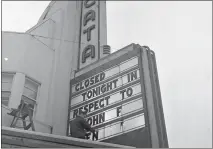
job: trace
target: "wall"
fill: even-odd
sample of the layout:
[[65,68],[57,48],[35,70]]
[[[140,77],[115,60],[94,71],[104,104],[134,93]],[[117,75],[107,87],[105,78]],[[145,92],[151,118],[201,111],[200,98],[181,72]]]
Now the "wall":
[[[80,6],[80,1],[74,1],[62,2],[56,1],[50,8],[45,20],[41,21],[37,25],[41,25],[37,28],[31,29],[28,33],[35,35],[35,37],[44,42],[48,44],[47,38],[51,38],[54,40],[53,44],[48,45],[55,49],[53,73],[52,78],[50,98],[53,99],[49,103],[50,105],[48,111],[48,117],[54,117],[50,122],[53,126],[53,133],[55,134],[66,135],[67,124],[68,108],[67,106],[69,101],[69,79],[74,77],[74,71],[77,70],[77,60],[79,41],[80,12],[81,11]],[[48,33],[42,34],[46,27],[41,28],[47,24],[45,23],[42,23],[47,20],[52,20],[52,25],[53,29],[48,31]],[[46,39],[38,36],[40,35],[47,37]]]
[[[66,135],[66,127],[68,110],[67,107],[69,96],[69,81],[73,70],[76,70],[77,58],[77,51],[79,35],[78,29],[80,25],[80,7],[79,2],[73,1],[58,1],[56,2],[51,2],[50,5],[52,5],[48,11],[45,19],[40,19],[38,23],[33,27],[26,33],[33,35],[37,39],[55,51],[53,55],[53,62],[52,69],[50,77],[49,92],[49,97],[47,111],[49,111],[44,114],[50,119],[47,119],[48,123],[53,126],[53,133],[55,134]],[[45,15],[45,11],[43,15]]]
[[[6,113],[10,113],[11,111],[11,109],[2,105],[1,108],[2,108],[1,113],[2,111],[2,126],[8,127],[9,126],[10,126],[13,119],[14,118]],[[51,134],[52,128],[52,127],[44,123],[37,120],[34,120],[34,125],[36,129],[37,132],[39,132]],[[22,126],[22,121],[19,120],[17,123],[17,127],[18,126],[22,127],[23,125]],[[29,130],[31,130],[30,128]],[[28,125],[28,122],[27,123]]]
[[[58,2],[53,6],[57,6],[51,10],[51,15],[47,16],[47,19],[38,24],[31,29],[25,34],[5,32],[3,34],[3,52],[2,57],[7,57],[10,59],[7,61],[3,61],[3,71],[12,71],[19,72],[25,74],[38,81],[42,84],[40,90],[38,101],[38,105],[36,115],[36,119],[46,124],[53,126],[53,132],[61,135],[65,135],[66,126],[67,120],[66,113],[67,115],[67,107],[69,96],[69,83],[71,71],[76,60],[71,59],[74,57],[76,58],[75,49],[77,49],[72,41],[75,41],[76,35],[76,25],[72,22],[77,22],[75,17],[77,13],[76,10],[76,2],[68,2]],[[17,99],[17,104],[20,103],[20,99]]]
[[47,19],[45,18],[50,18],[52,14],[61,9],[65,9],[66,6],[68,2],[66,1],[61,1],[55,2],[57,1],[51,1],[41,16],[38,22],[38,23],[43,22],[43,20]]
[[[17,73],[14,78],[14,83],[12,89],[12,94],[11,96],[19,94],[19,97],[16,96],[9,101],[9,108],[16,108],[20,102],[23,89],[25,75],[41,83],[39,94],[37,101],[38,104],[35,115],[35,119],[48,125],[47,121],[48,117],[45,117],[44,113],[46,113],[48,104],[49,94],[49,85],[51,80],[50,78],[51,74],[51,70],[53,59],[54,51],[50,49],[39,41],[30,35],[26,34],[7,32],[2,32],[2,58],[7,57],[9,61],[2,60],[2,71],[16,72]],[[16,79],[18,75],[18,79]]]
[[[76,25],[72,22],[76,22],[76,2],[75,1],[71,1],[67,2],[66,7],[64,7],[59,11],[50,17],[55,22],[56,30],[54,30],[53,37],[55,39],[59,39],[59,44],[56,48],[54,58],[55,56],[55,63],[54,63],[52,80],[51,89],[51,96],[52,102],[51,100],[49,111],[48,115],[53,118],[51,122],[53,126],[53,133],[56,134],[65,135],[66,133],[65,131],[67,126],[66,125],[67,119],[66,119],[68,112],[67,106],[69,97],[69,81],[72,68],[74,68],[75,62],[74,64],[75,60],[77,63],[76,51],[77,47],[77,43],[74,42],[76,37],[75,33],[76,31]],[[59,3],[60,6],[60,2],[55,2]]]
[[[3,32],[2,41],[2,57],[8,57],[9,61],[3,61],[2,64],[3,71],[13,71],[18,72],[24,76],[26,75],[38,81],[42,84],[40,90],[36,115],[36,119],[53,127],[53,134],[66,135],[68,110],[69,94],[69,85],[70,79],[74,77],[74,73],[77,69],[77,60],[79,41],[80,11],[80,1],[55,1],[50,3],[51,7],[46,9],[36,25],[30,29],[25,33],[17,33]],[[17,103],[12,105],[15,107],[19,102],[18,100]],[[20,89],[17,93],[21,94]],[[45,19],[42,18],[46,15]],[[20,85],[22,83],[16,83]],[[103,30],[106,29],[102,27]]]
[[10,126],[12,121],[13,117],[10,116],[6,113],[10,113],[11,110],[9,110],[11,109],[3,105],[1,107],[1,116],[2,114],[1,119],[2,126]]
[[19,147],[24,148],[22,147],[33,148],[79,148],[77,147],[84,148],[132,148],[129,146],[125,146],[113,144],[96,142],[80,139],[68,137],[47,134],[43,133],[26,131],[22,130],[18,130],[16,129],[3,127],[2,130],[2,137],[1,139],[3,148],[10,148]]

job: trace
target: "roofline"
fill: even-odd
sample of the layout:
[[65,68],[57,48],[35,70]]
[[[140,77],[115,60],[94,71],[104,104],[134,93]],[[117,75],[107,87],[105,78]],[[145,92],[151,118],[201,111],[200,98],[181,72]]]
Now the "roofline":
[[37,25],[38,27],[41,23],[42,25],[44,21],[45,23],[48,19],[45,18],[44,20],[44,16],[48,13],[50,9],[56,2],[57,1],[53,1],[51,0],[49,4],[44,11],[40,17],[37,23],[38,24],[36,24],[29,29],[25,31],[27,32],[25,33],[29,33],[36,28],[37,28]]
[[42,14],[39,19],[37,23],[42,22],[40,21],[44,20],[44,16],[48,13],[50,9],[56,2],[57,1],[53,1],[51,0],[51,1]]

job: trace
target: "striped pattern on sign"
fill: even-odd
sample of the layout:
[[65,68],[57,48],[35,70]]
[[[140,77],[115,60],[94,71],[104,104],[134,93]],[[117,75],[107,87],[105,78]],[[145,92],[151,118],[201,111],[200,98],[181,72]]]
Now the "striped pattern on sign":
[[[73,119],[78,114],[80,110],[85,110],[86,112],[86,107],[88,110],[87,115],[95,112],[95,111],[103,109],[115,104],[119,102],[124,101],[137,95],[141,93],[141,86],[140,84],[136,84],[132,86],[129,86],[132,88],[133,92],[131,96],[132,97],[128,97],[125,93],[123,98],[122,99],[122,95],[120,91],[119,91],[100,99],[98,99],[88,104],[82,104],[71,110],[70,115],[70,119]],[[97,109],[96,107],[95,105],[97,105]]]
[[139,69],[132,71],[122,76],[120,76],[112,80],[102,84],[84,92],[81,94],[77,95],[71,99],[71,106],[78,105],[76,104],[81,104],[85,101],[89,100],[93,100],[92,99],[107,93],[129,83],[133,81],[141,79],[140,78],[140,76]]
[[[99,141],[113,137],[123,134],[128,132],[133,131],[137,129],[145,127],[145,123],[144,114],[141,114],[127,119],[126,120],[117,122],[105,127],[102,127],[98,129],[98,135]],[[90,137],[90,140],[92,140],[92,134]]]
[[134,100],[129,102],[107,110],[92,116],[88,117],[87,120],[88,122],[92,127],[100,125],[119,118],[119,117],[123,117],[132,113],[134,113],[143,109],[143,103],[141,98]]
[[[122,63],[118,65],[108,69],[103,72],[102,72],[91,77],[84,80],[73,85],[72,86],[72,94],[74,94],[83,90],[86,90],[88,87],[95,86],[97,83],[102,82],[107,79],[111,78],[117,74],[122,73],[124,71],[126,71],[131,68],[137,65],[138,65],[138,59],[139,58],[135,57]],[[103,81],[101,78],[102,78],[101,74],[105,73]]]

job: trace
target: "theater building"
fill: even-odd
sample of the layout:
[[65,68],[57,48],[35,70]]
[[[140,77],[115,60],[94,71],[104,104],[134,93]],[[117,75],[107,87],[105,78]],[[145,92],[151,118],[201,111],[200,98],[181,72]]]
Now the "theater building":
[[137,44],[131,44],[111,54],[110,48],[107,44],[106,1],[51,1],[36,25],[24,33],[10,32],[2,32],[2,126],[9,127],[12,121],[12,117],[7,114],[13,108],[17,108],[21,101],[30,102],[35,127],[35,131],[63,136],[70,136],[70,124],[75,117],[84,109],[87,113],[87,121],[94,128],[99,130],[98,137],[96,141],[112,143],[137,147],[168,147],[167,137],[160,92],[155,55],[153,51],[146,46],[141,46]]

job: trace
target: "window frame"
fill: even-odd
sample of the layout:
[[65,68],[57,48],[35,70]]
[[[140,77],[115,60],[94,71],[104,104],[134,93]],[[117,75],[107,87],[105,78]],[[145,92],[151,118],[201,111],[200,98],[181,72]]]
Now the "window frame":
[[[9,103],[11,95],[11,91],[1,91],[1,105],[5,105],[3,106],[8,107],[9,105]],[[2,97],[3,99],[2,93],[9,93],[8,99],[9,97],[7,105],[3,104]]]
[[[38,99],[39,99],[40,91],[41,83],[38,81],[32,78],[27,75],[25,75],[25,79],[22,95],[21,100],[24,100],[23,97],[33,101],[34,103],[35,101],[34,108],[33,110],[32,108],[33,113],[33,117],[32,117],[34,120],[37,111]],[[24,90],[25,88],[30,90],[34,92],[37,92],[36,97],[36,99],[34,99],[23,94],[24,92]],[[37,91],[35,91],[32,89],[31,89],[27,86],[26,85],[26,80],[30,81],[31,83],[35,83],[37,86]]]
[[[16,74],[16,72],[2,71],[1,74],[1,87],[3,83],[11,83],[11,87],[9,91],[7,90],[8,91],[4,91],[1,89],[1,93],[2,95],[2,92],[9,92],[10,94],[8,101],[8,102],[7,106],[3,104],[2,105],[2,101],[1,102],[1,106],[4,106],[5,108],[9,108],[10,100],[11,100],[12,88],[14,83],[14,79]],[[4,82],[2,78],[3,74],[10,75],[12,75],[12,79],[11,82]],[[1,101],[2,99],[2,97],[1,95]]]

